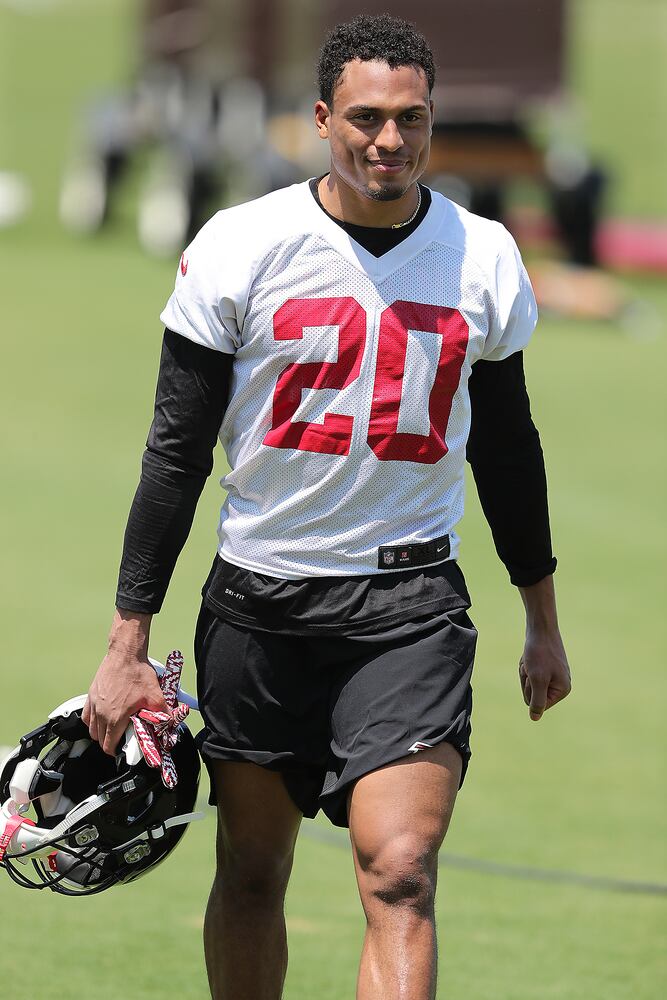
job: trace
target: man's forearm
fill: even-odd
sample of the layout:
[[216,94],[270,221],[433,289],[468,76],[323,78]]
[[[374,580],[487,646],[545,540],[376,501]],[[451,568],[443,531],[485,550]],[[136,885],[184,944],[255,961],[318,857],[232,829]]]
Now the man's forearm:
[[553,575],[548,575],[538,582],[530,586],[518,588],[520,592],[526,613],[526,624],[527,630],[557,630],[558,625],[554,581]]
[[131,506],[126,527],[116,597],[116,605],[134,612],[151,615],[159,612],[177,560],[190,532],[198,500],[205,482],[205,476],[179,468],[171,461],[147,449],[143,458],[141,479]]

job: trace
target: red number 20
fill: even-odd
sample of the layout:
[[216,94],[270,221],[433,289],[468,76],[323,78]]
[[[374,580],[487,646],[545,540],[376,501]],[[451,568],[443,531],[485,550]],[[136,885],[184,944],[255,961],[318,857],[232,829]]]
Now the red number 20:
[[[453,309],[398,300],[381,314],[373,395],[367,438],[370,447],[379,459],[434,464],[448,452],[445,436],[454,394],[458,386],[468,339],[468,327],[460,313]],[[274,315],[274,339],[279,340],[302,339],[305,327],[338,326],[338,360],[334,362],[292,363],[279,376],[274,392],[272,426],[264,438],[265,445],[345,456],[349,452],[354,416],[325,413],[323,423],[292,421],[304,389],[343,389],[358,377],[366,340],[366,313],[353,297],[336,298],[288,300]],[[436,375],[428,400],[429,435],[398,432],[399,411],[404,379],[409,330],[431,332],[442,337]]]

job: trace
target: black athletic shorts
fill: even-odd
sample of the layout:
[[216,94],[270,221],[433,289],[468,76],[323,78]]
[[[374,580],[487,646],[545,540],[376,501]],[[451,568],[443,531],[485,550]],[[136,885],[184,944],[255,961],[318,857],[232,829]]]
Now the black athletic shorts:
[[249,761],[282,773],[288,792],[300,811],[312,818],[321,807],[335,825],[347,827],[347,797],[354,783],[363,775],[422,748],[420,744],[450,743],[462,754],[462,782],[470,756],[471,677],[477,633],[464,608],[443,613],[428,622],[409,623],[378,635],[348,637],[283,635],[250,629],[225,622],[202,604],[195,637],[198,699],[205,726],[197,740],[206,765],[216,760]]

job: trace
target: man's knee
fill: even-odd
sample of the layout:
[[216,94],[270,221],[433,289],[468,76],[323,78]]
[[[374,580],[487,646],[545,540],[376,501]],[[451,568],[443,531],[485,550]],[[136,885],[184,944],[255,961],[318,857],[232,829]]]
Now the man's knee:
[[364,852],[357,849],[357,868],[360,893],[367,915],[371,918],[387,908],[407,909],[421,916],[432,914],[437,878],[437,844],[409,833],[405,833],[400,836],[389,839],[374,851]]
[[219,761],[214,768],[216,796],[218,801],[218,825],[214,892],[224,899],[227,891],[251,906],[253,901],[278,901],[284,897],[292,866],[293,853],[301,815],[289,798],[280,774],[268,771],[253,764]]
[[216,868],[214,888],[223,893],[227,891],[238,899],[242,897],[250,903],[253,899],[266,902],[271,899],[278,900],[284,897],[292,868],[293,856],[293,849],[268,842],[260,844],[252,840],[245,842],[233,842],[221,832],[218,837],[216,855]]

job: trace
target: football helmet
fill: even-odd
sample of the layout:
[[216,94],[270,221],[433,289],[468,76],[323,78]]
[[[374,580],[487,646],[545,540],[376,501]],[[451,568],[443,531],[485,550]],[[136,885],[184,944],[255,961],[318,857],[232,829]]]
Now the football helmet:
[[[69,700],[51,712],[46,723],[22,737],[0,768],[0,866],[20,885],[30,888],[47,888],[66,895],[88,895],[137,879],[167,857],[181,839],[189,822],[202,816],[192,812],[196,802],[200,765],[193,737],[183,721],[178,725],[176,741],[171,751],[178,781],[170,788],[165,786],[159,769],[147,765],[131,724],[114,757],[104,753],[82,720],[85,694]],[[36,821],[26,815],[32,807]]]

